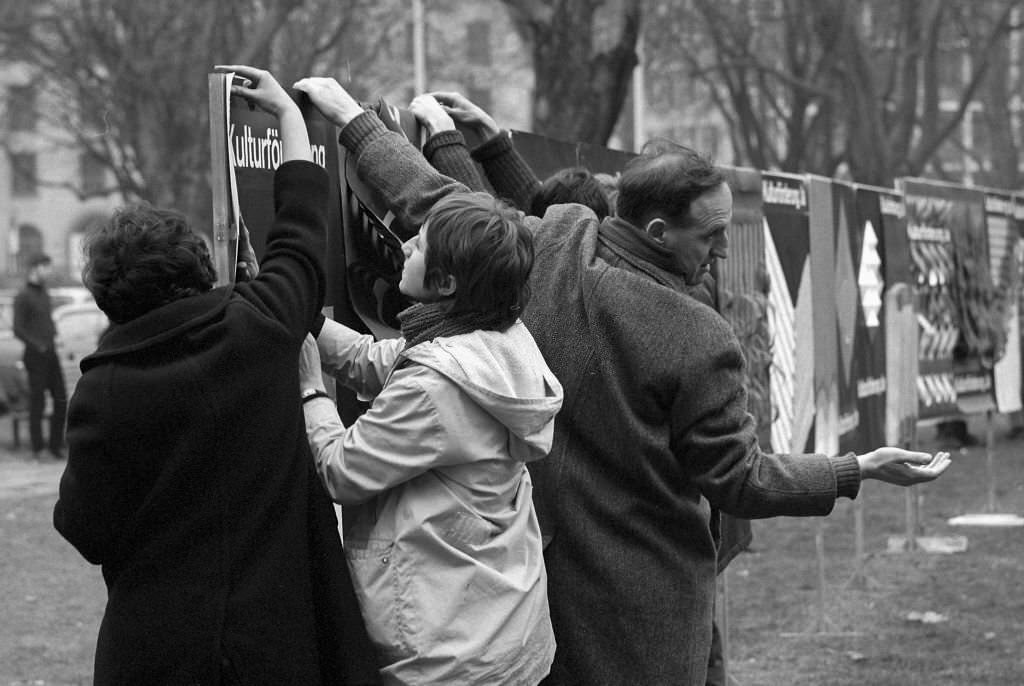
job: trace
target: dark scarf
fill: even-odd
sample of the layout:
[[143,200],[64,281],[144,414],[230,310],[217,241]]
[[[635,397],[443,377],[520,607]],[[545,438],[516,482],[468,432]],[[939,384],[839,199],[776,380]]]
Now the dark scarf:
[[495,318],[479,312],[472,311],[453,314],[449,312],[450,304],[442,302],[418,303],[400,312],[397,316],[401,326],[401,332],[406,341],[404,351],[416,345],[440,337],[460,335],[482,329],[496,329]]
[[[684,276],[675,256],[671,251],[656,242],[641,230],[628,222],[617,217],[608,217],[599,226],[599,240],[614,252],[638,269],[649,273],[649,267],[644,270],[644,263],[678,277]],[[659,281],[664,280],[652,274]]]
[[715,299],[713,281],[706,277],[700,284],[692,285],[686,283],[686,276],[672,252],[651,238],[643,231],[619,217],[608,217],[600,224],[598,234],[599,241],[607,248],[638,271],[647,275],[657,282],[679,292],[685,293],[713,307]]

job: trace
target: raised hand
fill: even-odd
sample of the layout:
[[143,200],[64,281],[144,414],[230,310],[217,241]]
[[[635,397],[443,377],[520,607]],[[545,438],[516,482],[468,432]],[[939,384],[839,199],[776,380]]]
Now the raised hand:
[[475,130],[485,140],[497,135],[500,130],[495,120],[484,110],[460,93],[456,92],[434,92],[429,94],[434,97],[453,120]]
[[411,102],[409,107],[410,111],[424,128],[430,136],[442,131],[455,129],[455,124],[452,118],[432,95],[424,94],[415,97]]
[[307,94],[314,105],[324,116],[335,125],[343,128],[353,119],[364,111],[357,101],[333,78],[325,77],[307,77],[296,82],[292,87]]
[[297,105],[269,71],[245,65],[216,65],[215,70],[219,72],[233,72],[247,80],[246,84],[232,84],[230,93],[241,97],[253,103],[268,113],[278,117],[292,108],[297,109]]

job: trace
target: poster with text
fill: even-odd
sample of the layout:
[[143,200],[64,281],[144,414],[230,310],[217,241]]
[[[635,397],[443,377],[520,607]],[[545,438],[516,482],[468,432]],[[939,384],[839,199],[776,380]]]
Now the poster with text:
[[954,203],[945,189],[922,180],[903,179],[901,183],[905,203],[910,273],[914,289],[919,327],[918,338],[918,356],[919,372],[917,381],[919,412],[921,418],[940,417],[958,412],[954,381],[953,354],[959,338],[959,326],[954,293],[955,266],[952,239],[956,218]]
[[772,408],[771,445],[775,451],[801,453],[813,450],[812,435],[815,417],[814,378],[814,344],[813,295],[811,277],[811,243],[806,182],[803,176],[763,171],[761,182],[762,187],[763,231],[769,302],[768,332],[771,340],[772,360],[770,374],[770,392]]
[[837,280],[840,284],[837,311],[840,328],[840,398],[848,395],[857,418],[857,431],[844,435],[840,451],[864,452],[885,443],[886,383],[886,351],[884,294],[885,286],[882,239],[883,224],[879,195],[866,188],[836,183],[835,189],[845,215],[837,221]]
[[[214,217],[226,218],[221,229],[215,229],[213,248],[218,266],[226,265],[233,272],[238,231],[242,223],[247,230],[257,259],[263,258],[267,237],[274,217],[273,188],[274,172],[281,163],[281,140],[276,117],[251,106],[243,98],[229,95],[229,74],[209,74],[211,137],[213,151]],[[337,189],[337,150],[334,127],[319,114],[302,93],[293,94],[305,118],[314,162],[325,168],[331,180],[330,188]],[[337,306],[345,303],[343,259],[341,241],[340,196],[332,191],[328,207],[328,244],[326,262],[328,283],[327,304]]]

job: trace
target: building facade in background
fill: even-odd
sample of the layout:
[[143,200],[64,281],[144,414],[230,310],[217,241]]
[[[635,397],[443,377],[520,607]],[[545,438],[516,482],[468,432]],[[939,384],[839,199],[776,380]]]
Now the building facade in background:
[[83,199],[83,195],[95,194],[108,186],[107,172],[100,163],[82,154],[41,115],[42,108],[59,108],[61,104],[47,102],[35,83],[34,74],[24,64],[0,64],[0,216],[0,285],[12,287],[20,283],[26,270],[27,260],[36,253],[45,252],[54,259],[54,281],[71,284],[79,282],[83,262],[80,247],[85,230],[95,221],[106,216],[122,200],[115,194],[106,194]]

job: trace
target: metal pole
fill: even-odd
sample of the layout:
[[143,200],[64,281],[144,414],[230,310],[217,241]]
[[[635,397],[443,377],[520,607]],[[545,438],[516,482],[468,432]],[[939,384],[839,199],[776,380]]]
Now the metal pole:
[[414,65],[414,96],[426,92],[426,55],[425,32],[425,12],[422,0],[412,0],[413,61]]
[[644,125],[645,109],[645,94],[644,71],[645,53],[643,33],[638,38],[636,47],[638,62],[633,71],[633,146],[635,152],[639,152],[645,141],[646,134]]

